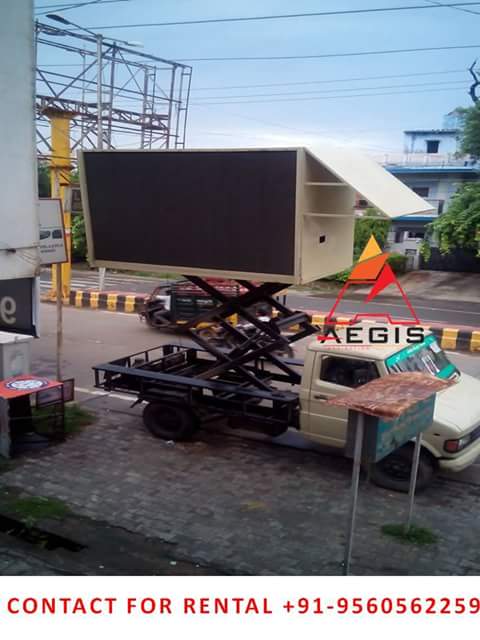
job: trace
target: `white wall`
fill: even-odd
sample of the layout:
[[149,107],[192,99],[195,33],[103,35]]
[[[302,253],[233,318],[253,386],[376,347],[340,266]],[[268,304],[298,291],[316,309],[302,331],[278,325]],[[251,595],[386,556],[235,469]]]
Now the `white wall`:
[[417,134],[409,133],[405,135],[405,153],[427,153],[427,141],[436,140],[440,141],[438,153],[442,155],[457,153],[459,145],[458,134],[448,133],[450,134],[434,133],[419,133]]
[[0,139],[0,174],[1,178],[0,201],[0,279],[7,279],[33,276],[37,272],[39,264],[38,241],[39,229],[37,215],[37,189],[34,114],[35,76],[34,62],[33,5],[32,0],[0,0],[0,85],[2,92],[0,103],[1,134]]

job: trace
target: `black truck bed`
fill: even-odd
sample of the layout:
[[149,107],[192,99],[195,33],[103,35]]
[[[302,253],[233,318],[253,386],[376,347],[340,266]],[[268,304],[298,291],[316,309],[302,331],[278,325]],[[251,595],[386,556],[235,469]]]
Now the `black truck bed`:
[[[168,344],[129,355],[104,364],[93,367],[95,374],[95,386],[109,391],[118,391],[136,396],[140,401],[186,404],[202,418],[214,414],[230,417],[238,416],[272,426],[280,431],[290,426],[297,426],[299,401],[298,392],[291,390],[291,380],[284,373],[269,371],[265,358],[259,358],[244,368],[258,381],[259,386],[255,386],[234,370],[228,370],[210,379],[206,373],[216,359],[208,351],[195,347]],[[292,367],[303,367],[302,360],[290,359],[283,361]],[[290,389],[280,388],[288,384]]]

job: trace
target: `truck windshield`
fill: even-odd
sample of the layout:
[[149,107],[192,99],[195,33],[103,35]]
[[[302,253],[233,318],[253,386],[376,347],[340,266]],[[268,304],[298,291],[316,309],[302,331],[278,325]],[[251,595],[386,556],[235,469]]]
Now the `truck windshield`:
[[411,372],[423,372],[431,374],[441,378],[448,378],[455,374],[459,374],[457,368],[451,363],[446,355],[441,348],[433,335],[429,335],[422,343],[409,346],[386,359],[386,365],[390,373]]

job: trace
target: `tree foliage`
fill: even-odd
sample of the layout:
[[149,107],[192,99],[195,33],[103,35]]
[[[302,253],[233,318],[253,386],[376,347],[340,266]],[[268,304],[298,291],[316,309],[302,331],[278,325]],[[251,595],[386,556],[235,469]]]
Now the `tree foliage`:
[[465,117],[461,145],[461,152],[470,155],[476,159],[480,159],[480,102],[477,102],[474,106],[464,110]]
[[480,257],[480,182],[463,184],[453,197],[448,210],[427,226],[428,236],[421,249],[422,254],[427,261],[429,259],[432,236],[436,238],[440,252],[445,255],[456,249],[463,249],[473,251]]
[[390,220],[386,219],[374,208],[367,208],[365,212],[365,217],[358,218],[355,223],[354,242],[354,258],[357,259],[363,250],[372,234],[374,235],[378,243],[383,250],[391,224]]
[[[391,221],[382,216],[380,212],[374,208],[367,208],[365,211],[365,217],[358,218],[355,222],[354,237],[354,262],[357,261],[371,236],[373,234],[379,245],[383,249],[386,243],[388,232],[390,228]],[[328,280],[335,280],[338,282],[346,282],[350,273],[351,267],[343,271],[326,278]]]
[[46,197],[50,197],[51,190],[50,181],[50,170],[48,164],[40,163],[38,166],[38,187],[39,197],[43,198]]
[[72,256],[74,259],[83,261],[86,260],[87,254],[87,248],[85,226],[83,215],[76,215],[72,217]]

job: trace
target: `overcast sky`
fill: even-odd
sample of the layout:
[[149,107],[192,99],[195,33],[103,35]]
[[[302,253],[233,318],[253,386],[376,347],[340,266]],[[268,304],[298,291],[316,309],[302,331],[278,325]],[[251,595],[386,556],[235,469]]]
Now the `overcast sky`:
[[[470,106],[467,91],[471,80],[466,69],[480,52],[480,4],[468,8],[479,15],[448,8],[353,15],[314,17],[252,22],[105,29],[110,25],[212,18],[430,4],[423,0],[258,0],[131,0],[75,9],[62,14],[71,20],[110,36],[143,42],[145,52],[175,60],[211,57],[306,55],[478,44],[478,48],[425,52],[283,61],[193,62],[193,79],[187,141],[187,146],[214,147],[304,145],[314,149],[324,140],[355,146],[376,155],[403,150],[403,129],[441,127],[443,115],[458,106]],[[37,12],[48,6],[59,14],[59,0],[36,0]],[[374,76],[399,76],[405,77],[370,78]]]

